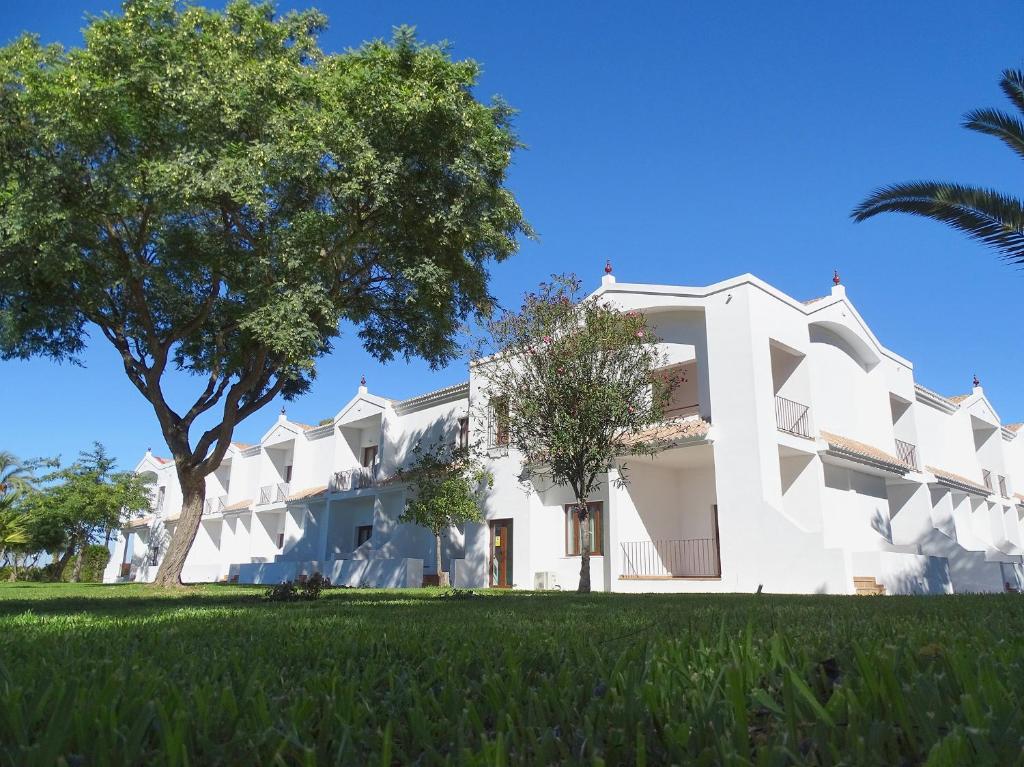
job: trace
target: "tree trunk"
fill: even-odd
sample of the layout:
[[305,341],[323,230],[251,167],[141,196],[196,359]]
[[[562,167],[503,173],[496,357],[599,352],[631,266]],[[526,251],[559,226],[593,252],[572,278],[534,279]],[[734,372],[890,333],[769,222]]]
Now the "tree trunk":
[[586,502],[581,502],[578,507],[578,515],[581,534],[581,563],[578,593],[591,593],[590,562],[591,536],[589,526],[589,514]]
[[436,567],[438,579],[438,585],[441,587],[448,587],[450,583],[448,572],[443,569],[442,562],[442,550],[441,533],[435,534],[435,543]]
[[8,581],[12,582],[17,580],[18,576],[18,556],[16,553],[11,556],[11,570],[8,577]]
[[184,470],[179,467],[178,476],[183,495],[183,499],[180,517],[176,522],[174,531],[155,578],[154,585],[164,587],[177,587],[183,585],[181,576],[185,562],[201,521],[206,489],[206,480],[204,475],[200,475],[194,470]]
[[65,550],[62,554],[60,558],[56,563],[56,567],[53,572],[52,580],[59,582],[63,580],[63,575],[67,565],[74,552],[74,547],[73,543],[69,543]]
[[84,541],[79,544],[76,560],[70,581],[73,583],[80,583],[84,557],[85,544]]

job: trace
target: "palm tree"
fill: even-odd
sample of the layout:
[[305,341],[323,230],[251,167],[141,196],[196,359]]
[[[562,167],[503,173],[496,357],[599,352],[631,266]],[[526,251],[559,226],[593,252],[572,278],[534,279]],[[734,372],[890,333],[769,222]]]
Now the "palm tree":
[[[904,212],[943,222],[994,248],[1009,262],[1024,265],[1024,203],[1018,198],[990,189],[945,182],[918,181],[891,185],[878,189],[856,207],[851,215],[857,223],[882,212]],[[965,114],[963,127],[997,137],[1019,156],[1024,157],[1024,70],[1003,70],[1000,86],[1020,114],[1010,114],[994,109],[980,109]]]
[[10,546],[26,543],[28,539],[23,517],[14,507],[15,501],[34,487],[33,464],[21,462],[10,452],[0,450],[0,561]]

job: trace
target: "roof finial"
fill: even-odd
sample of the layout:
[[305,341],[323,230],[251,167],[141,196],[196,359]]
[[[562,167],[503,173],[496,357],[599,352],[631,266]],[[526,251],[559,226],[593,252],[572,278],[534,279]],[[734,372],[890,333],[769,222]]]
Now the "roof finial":
[[973,387],[976,388],[980,387],[981,383],[979,379],[976,374],[973,377]]
[[280,413],[281,415],[285,415],[286,413],[286,409],[284,405],[281,406]]
[[360,386],[364,386],[365,387],[367,382],[366,378],[364,373],[361,377],[360,382]]
[[835,286],[839,286],[841,283],[841,279],[838,270],[834,270],[834,275],[832,281]]
[[611,285],[615,283],[615,278],[612,272],[612,265],[610,259],[607,259],[604,269],[604,274],[601,281],[603,286]]
[[604,273],[608,275],[612,274],[613,270],[612,265],[610,259],[606,259],[606,264],[604,268]]

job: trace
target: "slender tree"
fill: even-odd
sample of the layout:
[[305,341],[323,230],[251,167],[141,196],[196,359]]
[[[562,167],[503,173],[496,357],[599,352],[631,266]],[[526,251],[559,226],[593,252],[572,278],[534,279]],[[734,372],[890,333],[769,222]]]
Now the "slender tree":
[[519,312],[508,312],[488,322],[486,335],[474,362],[487,403],[491,446],[511,445],[523,455],[523,477],[535,486],[545,482],[571,489],[579,522],[581,562],[579,592],[590,592],[591,521],[587,502],[613,469],[619,469],[619,482],[627,481],[626,467],[621,461],[628,456],[655,454],[662,447],[656,439],[645,437],[645,431],[662,420],[665,406],[677,381],[659,370],[668,364],[643,314],[620,312],[613,304],[596,296],[580,300],[578,279],[560,276],[526,296]]
[[[851,214],[854,220],[859,222],[884,212],[898,212],[921,216],[945,223],[996,249],[1004,259],[1016,264],[1024,264],[1024,203],[1019,198],[991,189],[948,182],[914,181],[879,188],[857,206]],[[1024,70],[1004,70],[1000,87],[1017,111],[1012,114],[989,108],[975,110],[965,115],[963,126],[971,130],[996,137],[1020,157],[1024,159]]]
[[[37,481],[35,474],[36,470],[47,462],[38,460],[30,461],[22,461],[8,451],[0,451],[0,561],[4,560],[9,553],[26,544],[30,539],[30,533],[22,506],[23,499],[35,489]],[[15,555],[10,579],[16,578],[18,567],[18,561]]]
[[408,482],[411,497],[401,517],[401,521],[423,526],[430,530],[435,540],[435,554],[439,586],[449,586],[449,573],[442,568],[442,536],[454,527],[481,520],[481,497],[493,483],[493,476],[471,452],[468,447],[460,447],[444,439],[425,444],[419,441],[413,449],[410,463],[394,474],[395,480]]
[[[276,17],[270,5],[234,0],[221,12],[164,0],[128,0],[121,14],[90,19],[81,49],[64,50],[27,35],[0,50],[0,358],[43,356],[77,362],[91,332],[102,336],[118,351],[128,380],[150,402],[174,461],[184,499],[181,514],[155,583],[175,586],[201,519],[206,476],[220,464],[237,425],[276,397],[293,398],[306,390],[342,325],[354,328],[367,350],[379,360],[418,355],[439,366],[456,354],[455,330],[466,317],[490,310],[487,264],[515,253],[518,236],[531,233],[504,179],[518,142],[510,126],[511,110],[501,102],[482,104],[472,94],[480,69],[474,61],[452,61],[446,48],[418,43],[410,28],[342,54],[324,54],[316,41],[326,19],[315,10]],[[167,377],[177,370],[196,376],[196,399],[178,408],[167,399]]]

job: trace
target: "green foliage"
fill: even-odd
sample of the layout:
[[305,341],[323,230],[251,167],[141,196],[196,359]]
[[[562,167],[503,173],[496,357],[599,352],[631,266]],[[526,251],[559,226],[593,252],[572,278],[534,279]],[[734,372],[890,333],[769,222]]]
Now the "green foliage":
[[[505,182],[512,154],[520,145],[511,127],[512,110],[502,102],[482,103],[473,96],[481,68],[473,61],[454,61],[444,47],[419,43],[410,28],[398,29],[390,43],[377,40],[336,55],[320,51],[316,37],[327,21],[315,10],[276,16],[269,5],[232,0],[222,12],[167,0],[127,0],[121,14],[90,18],[82,48],[68,50],[25,35],[0,51],[0,359],[37,356],[77,360],[90,334],[104,337],[117,351],[129,380],[151,404],[182,480],[184,511],[164,561],[180,564],[199,520],[203,478],[220,465],[237,424],[280,394],[289,399],[306,391],[343,324],[355,327],[366,349],[379,360],[415,355],[441,366],[459,351],[452,337],[465,318],[491,310],[487,265],[511,256],[530,229]],[[165,373],[180,369],[198,378],[195,400],[179,411],[168,404]],[[196,437],[191,428],[205,413],[212,424]]]
[[88,557],[98,558],[100,548],[106,557],[107,548],[101,545],[89,556],[89,544],[101,540],[108,532],[119,529],[129,518],[149,508],[150,498],[147,480],[133,472],[115,472],[115,460],[109,456],[98,441],[91,450],[82,452],[76,462],[42,477],[45,486],[26,495],[21,506],[25,537],[20,548],[23,553],[46,551],[56,555],[62,550],[82,551],[87,557],[83,562],[83,569],[96,566]]
[[[883,212],[900,212],[925,217],[945,223],[994,248],[1010,263],[1024,264],[1024,203],[1018,198],[995,190],[945,182],[917,181],[889,185],[876,190],[855,208],[851,215],[855,221],[862,221]],[[964,116],[964,127],[999,139],[1012,151],[1024,159],[1024,70],[1005,70],[999,85],[1019,114],[1009,114],[993,109],[975,110]]]
[[[79,582],[90,583],[101,583],[103,579],[103,573],[110,559],[110,550],[104,544],[89,544],[82,549],[83,563]],[[70,573],[66,570],[63,575],[65,580],[70,579]]]
[[286,581],[276,584],[265,590],[264,597],[267,601],[276,602],[309,601],[314,601],[320,598],[323,591],[331,588],[331,581],[318,572],[309,577],[298,582]]
[[[665,406],[677,382],[671,375],[658,371],[667,364],[644,314],[621,311],[601,297],[580,298],[580,282],[573,276],[555,276],[551,282],[541,284],[538,292],[527,294],[519,312],[508,312],[487,322],[487,335],[477,351],[476,368],[491,411],[483,417],[500,422],[497,427],[524,456],[523,478],[544,489],[546,483],[572,488],[582,523],[588,516],[586,502],[608,471],[618,468],[620,483],[627,479],[624,457],[655,454],[665,445],[644,436],[644,430],[662,420]],[[585,540],[581,563],[580,591],[589,591],[589,540]],[[589,526],[583,524],[585,539],[589,539]]]
[[166,593],[143,586],[18,586],[0,588],[0,764],[51,766],[86,754],[90,764],[511,764],[1006,765],[1018,763],[1024,722],[1024,693],[1017,682],[1024,659],[1024,599],[1019,595],[883,598],[717,595],[632,595],[483,592],[474,599],[442,599],[440,591],[331,590],[316,602],[264,603],[258,587],[210,586]]
[[466,449],[461,449],[442,439],[425,445],[419,441],[411,451],[412,457],[408,466],[396,471],[394,479],[409,482],[410,499],[399,521],[424,526],[437,536],[451,528],[481,519],[481,495],[493,485],[493,475]]

